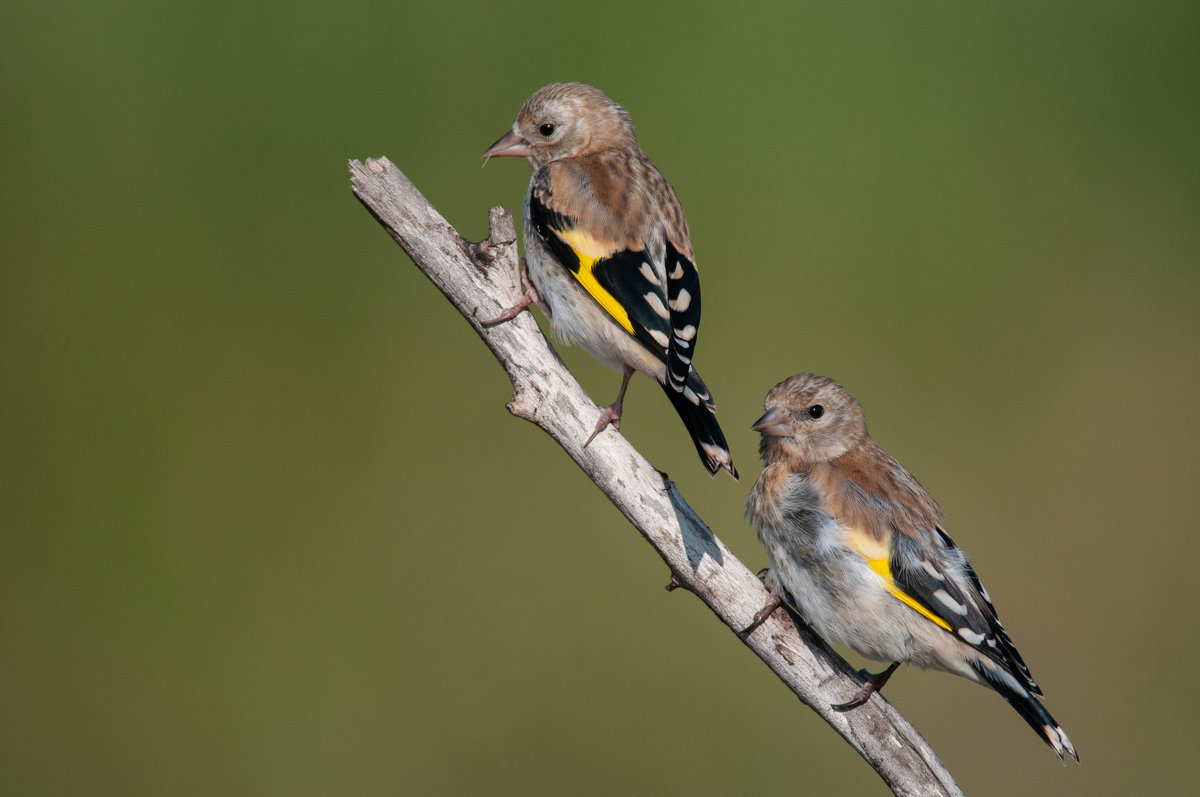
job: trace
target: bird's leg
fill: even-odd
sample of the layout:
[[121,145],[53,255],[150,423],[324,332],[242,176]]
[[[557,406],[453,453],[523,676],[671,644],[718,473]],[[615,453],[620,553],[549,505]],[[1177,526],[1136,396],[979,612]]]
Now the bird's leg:
[[625,366],[623,372],[623,379],[617,399],[613,404],[603,409],[593,432],[584,445],[585,449],[598,434],[611,424],[618,429],[621,417],[624,396],[629,382],[634,372],[633,367]]
[[864,670],[859,673],[866,676],[866,681],[860,689],[851,700],[840,704],[832,704],[831,708],[837,711],[842,712],[856,708],[864,704],[873,693],[881,690],[894,672],[901,665],[897,660],[882,672],[875,674],[871,674]]
[[737,634],[740,638],[745,639],[773,614],[775,610],[786,604],[779,591],[777,582],[775,582],[770,567],[764,567],[756,574],[767,588],[769,593],[769,598],[762,608],[754,614],[749,625]]
[[531,304],[536,304],[548,318],[553,317],[549,307],[544,301],[529,278],[526,261],[522,257],[520,274],[521,286],[525,289],[520,299],[513,305],[502,311],[500,315],[495,318],[480,322],[482,326],[489,327],[512,320]]

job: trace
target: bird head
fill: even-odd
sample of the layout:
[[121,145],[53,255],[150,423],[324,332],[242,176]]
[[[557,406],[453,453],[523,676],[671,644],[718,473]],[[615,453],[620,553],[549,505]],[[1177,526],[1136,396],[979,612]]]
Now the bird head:
[[605,150],[637,145],[636,135],[628,113],[596,88],[581,83],[554,83],[539,89],[523,105],[511,130],[493,144],[481,157],[525,157],[535,169],[557,160],[582,156]]
[[828,462],[846,453],[868,436],[862,405],[831,378],[803,373],[781,382],[770,391],[765,400],[766,413],[750,428],[761,433],[760,454],[766,464],[784,458],[810,464]]

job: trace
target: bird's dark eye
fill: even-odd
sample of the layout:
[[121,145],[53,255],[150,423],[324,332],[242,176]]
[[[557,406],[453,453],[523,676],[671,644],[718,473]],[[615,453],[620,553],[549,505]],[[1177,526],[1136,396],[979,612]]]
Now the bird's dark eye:
[[539,127],[539,131],[542,136],[548,138],[552,136],[555,131],[555,125],[551,123],[544,123]]
[[817,404],[809,407],[807,411],[810,417],[814,419],[818,419],[822,417],[824,413],[824,409],[822,405]]

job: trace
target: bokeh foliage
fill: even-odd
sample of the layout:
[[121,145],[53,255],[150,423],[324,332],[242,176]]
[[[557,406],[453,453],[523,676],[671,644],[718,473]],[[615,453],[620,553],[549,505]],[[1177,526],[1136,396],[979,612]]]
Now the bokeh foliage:
[[[0,95],[5,106],[0,278],[0,794],[594,794],[633,793],[884,794],[881,782],[687,594],[665,594],[662,563],[547,438],[504,412],[508,384],[488,353],[350,194],[345,159],[387,154],[466,236],[483,237],[490,204],[519,210],[527,166],[477,160],[535,88],[554,79],[593,82],[631,110],[644,146],[677,187],[689,216],[706,294],[698,364],[712,387],[744,481],[708,480],[658,388],[634,381],[623,430],[751,568],[766,563],[741,508],[757,469],[751,424],[770,385],[802,369],[834,375],[864,402],[873,433],[937,495],[1085,763],[1066,769],[994,694],[949,676],[901,670],[887,694],[932,742],[969,795],[1182,793],[1197,734],[1195,527],[1200,344],[1200,9],[1189,3],[827,4],[631,3],[215,3],[6,3],[0,28]],[[595,399],[611,401],[619,378],[574,349],[559,349]]]

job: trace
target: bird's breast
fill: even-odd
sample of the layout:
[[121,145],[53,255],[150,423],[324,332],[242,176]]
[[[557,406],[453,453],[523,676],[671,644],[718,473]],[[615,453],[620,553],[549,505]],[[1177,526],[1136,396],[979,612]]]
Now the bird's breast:
[[806,474],[794,472],[777,465],[771,465],[764,470],[752,491],[747,503],[747,517],[756,526],[760,539],[769,547],[784,545],[805,560],[823,558],[824,551],[837,543],[838,527],[826,511],[820,494]]

